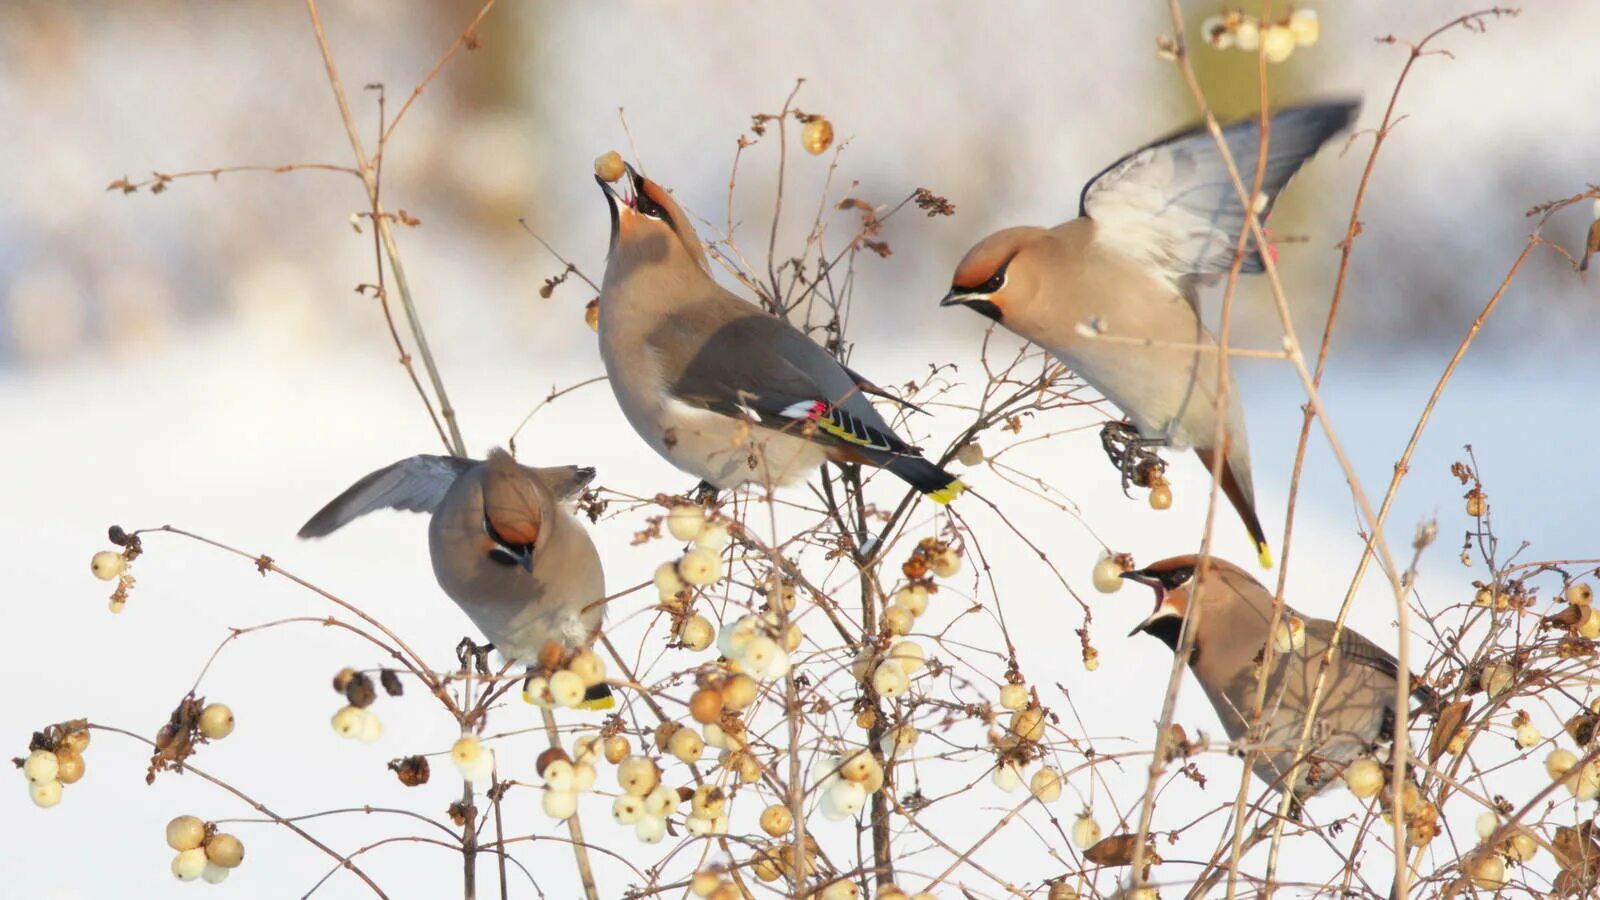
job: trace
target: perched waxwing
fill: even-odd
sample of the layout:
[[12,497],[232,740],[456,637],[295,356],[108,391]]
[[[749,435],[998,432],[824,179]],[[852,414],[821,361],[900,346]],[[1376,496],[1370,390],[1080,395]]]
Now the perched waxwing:
[[612,238],[599,304],[600,350],[614,393],[628,421],[648,444],[671,463],[717,489],[751,483],[782,485],[805,480],[827,459],[883,467],[939,503],[947,503],[966,487],[897,436],[866,395],[890,396],[843,365],[791,324],[737,297],[713,281],[704,250],[686,216],[666,190],[628,166],[623,194],[597,176],[610,206]]
[[[1228,271],[1247,216],[1212,136],[1202,128],[1182,132],[1127,155],[1090,180],[1081,193],[1079,217],[1052,228],[1014,226],[982,239],[962,260],[941,305],[966,305],[1050,352],[1122,411],[1143,444],[1194,448],[1209,469],[1222,454],[1221,487],[1248,529],[1263,567],[1272,566],[1267,541],[1256,512],[1245,425],[1237,390],[1229,383],[1223,446],[1216,444],[1217,357],[1194,347],[1216,344],[1198,313],[1198,288]],[[1282,188],[1308,158],[1355,117],[1358,103],[1332,102],[1283,109],[1272,116],[1258,212],[1264,220]],[[1260,122],[1252,118],[1222,130],[1247,190],[1259,159]],[[1249,244],[1242,272],[1262,271],[1261,249]]]
[[[1195,629],[1189,666],[1217,713],[1231,741],[1246,735],[1248,717],[1255,704],[1260,662],[1268,645],[1274,594],[1237,565],[1213,557],[1205,580],[1197,584],[1198,557],[1190,555],[1163,560],[1142,569],[1125,572],[1122,577],[1151,586],[1156,593],[1155,611],[1129,634],[1143,632],[1159,639],[1176,653],[1187,617]],[[1315,794],[1339,776],[1345,767],[1380,743],[1392,741],[1395,722],[1394,701],[1398,668],[1394,657],[1348,627],[1341,633],[1295,793],[1299,799]],[[1331,621],[1303,617],[1286,605],[1279,623],[1283,639],[1275,642],[1275,661],[1266,683],[1260,746],[1272,749],[1259,757],[1253,771],[1268,784],[1277,786],[1292,766],[1320,666],[1335,628]],[[1412,679],[1412,695],[1427,710],[1438,710],[1439,698],[1431,688]]]
[[[359,516],[384,508],[430,513],[429,543],[434,573],[440,585],[508,661],[532,664],[550,641],[564,648],[584,647],[596,636],[604,617],[604,578],[598,552],[585,528],[562,504],[575,498],[595,475],[588,467],[533,468],[520,465],[506,452],[496,447],[484,461],[427,454],[405,459],[365,476],[324,507],[299,530],[299,538],[325,537]],[[603,682],[588,691],[585,708],[606,708],[615,704]]]

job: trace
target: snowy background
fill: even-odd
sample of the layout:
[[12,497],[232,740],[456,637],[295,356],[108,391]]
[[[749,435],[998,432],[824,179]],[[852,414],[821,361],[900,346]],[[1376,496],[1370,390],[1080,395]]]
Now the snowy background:
[[[0,172],[0,472],[0,570],[8,575],[0,651],[13,697],[0,707],[0,732],[19,755],[32,728],[81,715],[152,734],[230,627],[327,610],[304,591],[194,543],[152,536],[126,613],[112,618],[86,564],[111,525],[174,524],[261,554],[363,606],[438,661],[470,627],[431,581],[420,517],[381,515],[317,545],[292,539],[301,521],[357,476],[400,457],[439,448],[371,302],[351,290],[373,276],[372,243],[347,221],[365,202],[354,180],[332,174],[242,175],[180,182],[158,197],[103,192],[112,178],[234,164],[347,161],[349,153],[302,8],[296,4],[59,4],[11,3],[0,15],[0,109],[10,153]],[[881,204],[927,186],[956,204],[955,218],[898,217],[884,233],[895,255],[861,265],[853,324],[859,368],[886,384],[918,377],[932,359],[975,366],[983,321],[935,306],[962,251],[994,227],[1070,216],[1082,181],[1120,153],[1193,117],[1174,70],[1153,55],[1166,6],[924,4],[912,9],[845,3],[507,5],[485,20],[482,49],[459,57],[409,113],[385,161],[385,202],[423,220],[399,237],[419,307],[472,449],[499,444],[542,396],[602,372],[576,280],[541,300],[537,286],[560,268],[515,221],[521,217],[593,276],[602,270],[608,217],[588,172],[593,156],[613,147],[640,161],[690,208],[721,226],[735,137],[806,76],[797,106],[829,115],[847,147],[838,175]],[[1444,361],[1525,242],[1524,209],[1597,180],[1600,6],[1545,2],[1481,35],[1453,32],[1415,72],[1400,105],[1409,116],[1379,160],[1325,394],[1332,415],[1374,502]],[[1535,559],[1593,555],[1595,479],[1583,464],[1600,431],[1592,406],[1595,291],[1548,252],[1535,255],[1462,367],[1419,450],[1389,526],[1402,545],[1418,522],[1438,516],[1441,540],[1424,561],[1419,594],[1430,611],[1469,600],[1474,577],[1453,555],[1466,521],[1448,465],[1474,444],[1501,533]],[[388,733],[376,747],[341,742],[328,730],[330,673],[371,655],[330,631],[297,625],[238,642],[209,671],[202,691],[235,707],[239,731],[195,760],[284,815],[372,802],[438,813],[458,792],[442,763],[427,788],[404,790],[381,765],[391,757],[448,746],[453,726],[422,701],[380,703]],[[194,778],[164,776],[147,789],[139,748],[97,735],[85,777],[55,810],[34,810],[20,782],[0,796],[0,882],[9,896],[150,896],[173,891],[161,825],[180,811],[220,820],[252,811]],[[969,478],[1047,549],[1094,608],[1099,671],[1078,664],[1079,608],[1015,541],[995,572],[1030,683],[1065,686],[1092,736],[1150,736],[1170,658],[1153,641],[1121,637],[1149,608],[1144,592],[1093,595],[1087,572],[1102,547],[1076,517],[1009,490],[979,468]],[[1204,514],[1204,473],[1186,458],[1175,460],[1176,508],[1162,515],[1120,495],[1091,429],[1018,452],[1014,462],[1059,484],[1102,541],[1147,561],[1193,549]],[[1406,54],[1373,36],[1418,37],[1470,5],[1323,9],[1323,41],[1273,71],[1278,98],[1357,95],[1367,103],[1357,127],[1375,126]],[[326,10],[328,31],[358,114],[371,132],[376,108],[361,84],[386,82],[392,113],[475,11],[468,5],[351,2]],[[519,444],[531,462],[594,464],[602,483],[636,494],[685,489],[688,480],[642,449],[599,384],[543,409]],[[1367,137],[1342,158],[1330,147],[1290,189],[1274,224],[1308,239],[1284,249],[1283,264],[1305,341],[1315,342]],[[1331,616],[1360,548],[1351,496],[1320,440],[1309,460],[1289,584],[1291,603]],[[1240,361],[1259,495],[1270,535],[1279,531],[1302,398],[1287,367]],[[250,856],[223,889],[242,896],[297,896],[326,871],[328,858],[277,828],[240,825]],[[374,851],[363,863],[397,898],[445,896],[459,886],[459,859],[438,848],[402,843]],[[1163,799],[1158,826],[1171,827],[1233,796],[1238,763],[1209,756],[1210,789],[1180,783]],[[1031,884],[1067,868],[1046,858],[1048,842],[1020,827],[976,858]],[[638,518],[596,528],[613,587],[644,580],[669,549],[627,546]],[[741,170],[735,215],[752,247],[769,219],[773,166],[758,150]],[[1246,112],[1253,96],[1249,61],[1198,49],[1199,65],[1224,109]],[[324,841],[345,849],[413,825],[353,815],[307,823]],[[1135,808],[1144,778],[1133,765],[1111,787],[1074,784],[1105,824]],[[1351,624],[1385,646],[1394,646],[1393,612],[1379,577],[1370,575]],[[521,848],[546,897],[571,897],[570,856],[559,845]],[[1240,292],[1240,341],[1270,342],[1275,325],[1263,284]],[[815,200],[826,164],[792,151],[791,196]],[[583,809],[591,840],[634,853],[597,799]],[[1214,713],[1192,688],[1181,696],[1178,721],[1216,733]],[[1549,239],[1580,246],[1587,217],[1577,210],[1552,224]],[[1219,553],[1248,559],[1240,528],[1219,512]],[[512,833],[563,834],[528,809],[507,812]],[[947,822],[952,844],[969,844],[994,818]],[[980,782],[972,806],[1000,811],[1016,801]],[[1348,814],[1355,802],[1341,794],[1311,806],[1318,820]],[[956,424],[919,419],[926,445],[944,446]],[[637,878],[602,865],[602,893],[612,897]],[[358,896],[359,883],[339,874],[317,896]],[[969,869],[954,878],[984,897],[999,889]],[[1210,854],[1203,829],[1168,858]],[[1090,425],[1093,415],[1067,411],[1048,426]],[[621,644],[644,624],[619,609]],[[981,533],[996,523],[977,505],[965,510]],[[821,839],[849,845],[851,830],[828,825]],[[1470,816],[1445,838],[1472,844]]]

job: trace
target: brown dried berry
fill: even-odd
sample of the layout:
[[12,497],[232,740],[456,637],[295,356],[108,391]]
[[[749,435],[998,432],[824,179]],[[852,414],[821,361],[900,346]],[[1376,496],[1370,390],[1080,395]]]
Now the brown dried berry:
[[380,683],[389,696],[396,697],[403,695],[403,686],[397,672],[391,669],[381,669],[380,678]]
[[410,787],[420,786],[428,782],[431,774],[429,762],[424,756],[416,755],[390,761],[387,768],[395,772],[400,782],[404,785]]
[[345,687],[344,692],[346,698],[350,705],[360,708],[367,708],[376,700],[376,689],[370,677],[362,673],[357,672],[351,678]]

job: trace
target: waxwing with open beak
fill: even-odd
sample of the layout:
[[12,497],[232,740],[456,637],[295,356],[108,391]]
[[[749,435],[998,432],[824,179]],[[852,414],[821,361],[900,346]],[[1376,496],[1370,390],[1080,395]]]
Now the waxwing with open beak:
[[845,366],[791,324],[735,296],[711,278],[706,255],[684,212],[663,188],[627,166],[623,192],[596,176],[611,209],[612,240],[599,303],[600,349],[612,389],[629,423],[659,455],[717,489],[747,484],[784,485],[804,481],[827,459],[885,468],[937,502],[948,503],[965,486],[895,434],[867,397],[868,393],[894,399]]
[[[1335,629],[1332,621],[1308,618],[1285,606],[1276,635],[1270,631],[1274,594],[1239,566],[1213,557],[1205,581],[1197,582],[1198,556],[1168,558],[1122,576],[1151,587],[1156,595],[1155,610],[1130,633],[1151,634],[1175,652],[1181,645],[1186,620],[1194,631],[1189,667],[1217,713],[1231,741],[1246,736],[1248,718],[1256,702],[1259,666],[1269,642],[1274,643],[1274,663],[1267,678],[1260,743],[1264,751],[1253,769],[1267,784],[1279,787],[1292,766],[1321,663]],[[1338,777],[1350,762],[1394,738],[1394,703],[1398,667],[1394,656],[1347,627],[1340,635],[1295,792],[1300,799],[1317,793]],[[1436,710],[1440,701],[1435,690],[1412,679],[1411,694],[1428,710]]]
[[[1197,288],[1229,271],[1247,216],[1212,136],[1201,127],[1165,138],[1124,157],[1090,180],[1081,193],[1078,218],[1054,227],[1010,227],[981,240],[961,261],[941,305],[967,306],[1050,352],[1125,414],[1140,444],[1192,447],[1209,469],[1221,455],[1221,486],[1249,532],[1262,566],[1271,567],[1270,552],[1256,508],[1242,407],[1233,384],[1229,384],[1222,443],[1217,443],[1217,366],[1214,337],[1200,320]],[[1330,137],[1350,124],[1359,108],[1355,102],[1328,102],[1282,109],[1273,115],[1258,205],[1263,220],[1289,179]],[[1222,132],[1248,191],[1260,154],[1260,122],[1253,119],[1226,127]],[[1260,272],[1263,266],[1259,248],[1248,243],[1242,272]]]

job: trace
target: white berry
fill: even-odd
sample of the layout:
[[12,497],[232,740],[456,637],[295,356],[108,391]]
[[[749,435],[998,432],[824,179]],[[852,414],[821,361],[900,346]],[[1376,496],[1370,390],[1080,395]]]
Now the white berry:
[[1072,826],[1071,835],[1074,845],[1081,849],[1087,849],[1100,841],[1102,833],[1100,825],[1092,816],[1086,814],[1079,817]]
[[666,519],[668,531],[676,539],[682,541],[690,541],[700,536],[706,526],[704,510],[699,505],[681,504],[671,508]]
[[105,581],[116,579],[124,570],[126,566],[126,561],[120,553],[109,551],[101,551],[94,554],[91,560],[91,572],[98,578]]
[[53,779],[44,781],[32,782],[29,785],[30,798],[35,805],[41,808],[49,808],[58,804],[61,800],[63,789],[61,782]]
[[56,780],[59,772],[59,759],[54,753],[44,750],[35,750],[26,758],[23,768],[23,774],[28,781],[34,783],[42,783]]
[[563,669],[554,673],[549,680],[549,692],[556,705],[566,708],[575,708],[583,702],[586,688],[581,677],[569,669]]
[[179,852],[173,859],[170,868],[173,875],[183,881],[192,881],[199,878],[207,865],[207,858],[204,850],[198,847]]
[[1099,591],[1107,594],[1114,593],[1121,589],[1126,580],[1121,577],[1123,570],[1122,565],[1114,558],[1110,556],[1104,556],[1093,567],[1092,578],[1093,586]]
[[577,810],[577,794],[569,790],[560,790],[546,789],[542,799],[542,809],[547,816],[555,820],[564,820],[574,815]]
[[720,567],[720,559],[716,553],[700,548],[696,548],[687,552],[677,563],[679,575],[689,584],[701,586],[713,584],[717,581]]
[[703,651],[711,645],[715,638],[715,630],[709,621],[703,616],[696,614],[685,620],[679,635],[679,639],[686,648],[696,652]]

